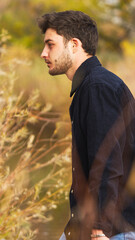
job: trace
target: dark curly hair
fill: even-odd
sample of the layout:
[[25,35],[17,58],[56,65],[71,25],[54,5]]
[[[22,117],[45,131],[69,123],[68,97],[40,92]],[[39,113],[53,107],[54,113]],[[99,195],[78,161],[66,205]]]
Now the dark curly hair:
[[42,33],[45,33],[48,28],[50,28],[54,29],[57,33],[58,34],[62,36],[68,41],[75,37],[76,38],[77,38],[82,42],[82,46],[86,53],[87,53],[94,56],[96,52],[98,41],[98,33],[97,29],[96,22],[86,14],[80,11],[76,11],[70,10],[71,11],[56,12],[48,13],[37,19],[38,23],[39,26],[42,31]]

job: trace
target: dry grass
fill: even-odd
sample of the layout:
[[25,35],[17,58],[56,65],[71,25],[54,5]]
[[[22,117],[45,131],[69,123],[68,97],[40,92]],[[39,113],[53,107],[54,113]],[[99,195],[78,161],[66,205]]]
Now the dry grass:
[[61,114],[53,111],[52,108],[52,104],[41,101],[40,91],[35,86],[29,91],[22,87],[21,91],[16,90],[16,81],[22,81],[21,76],[18,76],[16,69],[21,67],[22,73],[31,63],[25,59],[23,61],[17,58],[9,56],[8,48],[6,46],[6,42],[9,38],[8,33],[4,30],[0,36],[0,43],[1,47],[0,52],[0,83],[1,87],[0,98],[0,127],[1,131],[0,138],[0,239],[16,239],[20,240],[25,239],[34,239],[39,229],[34,230],[33,232],[31,223],[35,222],[45,222],[51,220],[51,217],[47,217],[46,214],[49,210],[57,207],[57,205],[67,197],[70,183],[69,181],[70,163],[70,135],[59,135],[60,127],[69,128],[69,123],[63,119],[63,122]]

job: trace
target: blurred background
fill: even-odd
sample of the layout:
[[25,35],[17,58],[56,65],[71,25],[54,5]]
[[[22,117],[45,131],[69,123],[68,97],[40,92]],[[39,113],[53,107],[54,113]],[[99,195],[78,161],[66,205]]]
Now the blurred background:
[[[97,55],[103,66],[112,71],[122,78],[135,96],[135,23],[135,0],[70,0],[66,1],[60,0],[1,0],[0,3],[0,128],[1,126],[0,146],[0,239],[15,239],[58,240],[69,217],[69,211],[68,194],[71,182],[71,140],[69,112],[69,107],[72,99],[69,98],[71,83],[64,75],[60,76],[50,76],[44,62],[40,57],[44,45],[43,40],[44,37],[38,28],[36,19],[46,13],[54,11],[75,10],[79,10],[85,12],[96,20],[99,32],[99,45]],[[129,187],[130,191],[134,193],[135,178],[131,176]]]

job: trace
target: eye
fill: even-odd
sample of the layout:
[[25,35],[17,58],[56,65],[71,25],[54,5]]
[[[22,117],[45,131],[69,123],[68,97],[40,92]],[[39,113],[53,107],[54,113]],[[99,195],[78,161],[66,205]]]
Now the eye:
[[54,44],[50,43],[48,43],[48,47],[51,49],[52,48]]

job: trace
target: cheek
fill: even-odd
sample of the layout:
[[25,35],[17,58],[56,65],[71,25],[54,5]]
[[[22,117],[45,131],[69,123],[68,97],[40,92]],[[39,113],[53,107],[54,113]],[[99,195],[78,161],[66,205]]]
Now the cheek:
[[54,60],[56,57],[55,51],[51,50],[50,49],[49,56],[51,58],[54,62]]
[[59,47],[60,48],[55,48],[54,50],[54,48],[50,51],[49,56],[52,61],[56,63],[58,63],[63,53],[63,48]]

